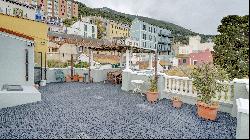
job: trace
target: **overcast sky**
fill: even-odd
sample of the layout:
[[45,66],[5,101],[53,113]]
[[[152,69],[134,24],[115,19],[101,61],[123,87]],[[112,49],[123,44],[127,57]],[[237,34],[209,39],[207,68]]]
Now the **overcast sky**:
[[162,20],[170,22],[184,27],[198,33],[209,34],[217,34],[217,28],[222,18],[227,15],[249,15],[249,0],[77,0],[83,3],[90,7],[94,8],[107,7],[117,11],[129,14],[144,16]]

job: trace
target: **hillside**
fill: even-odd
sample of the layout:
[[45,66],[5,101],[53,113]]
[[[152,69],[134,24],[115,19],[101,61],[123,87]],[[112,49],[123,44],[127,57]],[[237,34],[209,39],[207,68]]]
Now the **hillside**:
[[193,32],[180,26],[164,21],[141,16],[132,15],[119,12],[116,11],[106,7],[100,8],[91,8],[79,2],[78,4],[79,6],[79,18],[82,14],[82,16],[100,16],[104,18],[124,23],[131,25],[131,23],[136,17],[146,22],[159,27],[167,29],[171,31],[174,38],[174,42],[180,42],[184,44],[188,44],[188,36],[200,35],[202,39],[202,42],[208,41],[206,40],[214,36],[209,35],[205,35]]

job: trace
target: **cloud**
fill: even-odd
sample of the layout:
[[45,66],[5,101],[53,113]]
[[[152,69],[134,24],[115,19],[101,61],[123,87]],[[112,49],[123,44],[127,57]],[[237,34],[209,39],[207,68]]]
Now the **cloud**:
[[157,19],[166,21],[182,26],[195,32],[206,34],[217,34],[217,28],[220,23],[221,19],[225,16],[230,15],[249,15],[249,0],[77,0],[83,3],[90,7],[94,8],[99,7],[107,7],[117,11],[129,14],[144,16]]

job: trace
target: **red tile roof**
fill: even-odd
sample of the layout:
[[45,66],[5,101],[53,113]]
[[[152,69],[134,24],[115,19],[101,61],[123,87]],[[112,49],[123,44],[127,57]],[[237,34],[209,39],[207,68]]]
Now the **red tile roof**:
[[34,38],[31,37],[24,34],[20,33],[7,29],[0,27],[0,31],[3,32],[14,35],[20,37],[30,40],[34,41]]

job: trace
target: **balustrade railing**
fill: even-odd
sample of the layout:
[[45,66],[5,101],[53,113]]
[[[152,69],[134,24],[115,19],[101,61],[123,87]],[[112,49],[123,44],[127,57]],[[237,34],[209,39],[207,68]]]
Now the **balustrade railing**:
[[[184,95],[188,96],[197,97],[197,92],[194,88],[192,83],[192,79],[188,78],[189,77],[184,77],[172,76],[164,75],[165,79],[165,90],[167,93],[171,93],[179,95]],[[228,86],[227,87],[228,91],[226,92],[218,92],[215,99],[219,100],[221,102],[228,102],[228,103],[232,102],[234,94],[233,93],[233,83],[231,82],[225,82],[221,83],[220,81],[220,84],[224,84]]]

